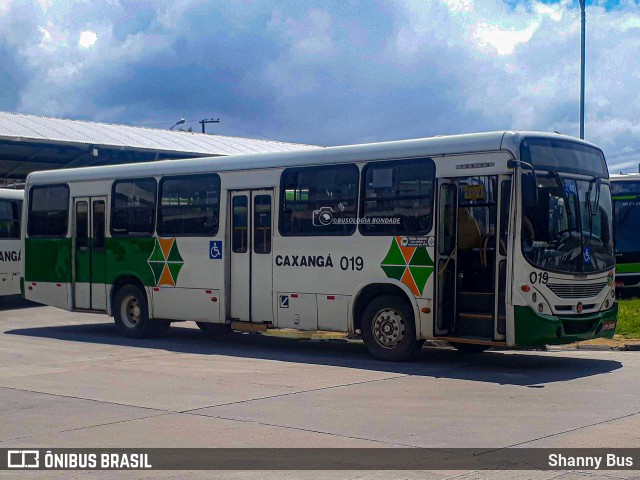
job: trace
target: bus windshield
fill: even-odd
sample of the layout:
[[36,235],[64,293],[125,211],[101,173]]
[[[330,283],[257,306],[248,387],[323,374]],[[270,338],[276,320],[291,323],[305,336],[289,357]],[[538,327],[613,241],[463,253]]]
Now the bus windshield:
[[[545,141],[548,145],[542,145],[534,141],[524,141],[521,149],[522,159],[536,167],[538,194],[538,203],[534,206],[525,206],[522,224],[522,246],[525,257],[532,264],[540,269],[566,273],[586,273],[603,271],[614,267],[613,237],[611,233],[612,209],[609,185],[600,181],[608,176],[602,153],[595,148],[564,141]],[[576,179],[576,175],[588,176],[584,179]]]

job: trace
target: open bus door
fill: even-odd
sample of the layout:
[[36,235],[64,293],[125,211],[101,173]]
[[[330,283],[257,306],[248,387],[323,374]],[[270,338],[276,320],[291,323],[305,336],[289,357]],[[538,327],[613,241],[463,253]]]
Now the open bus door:
[[438,200],[436,255],[436,291],[434,336],[448,335],[454,328],[456,313],[456,280],[457,258],[457,206],[458,186],[453,180],[441,179],[438,183]]
[[486,344],[506,341],[506,283],[509,212],[511,189],[511,178],[505,175],[492,175],[439,179],[436,260],[437,267],[435,336],[450,338],[459,342],[454,345],[464,342]]

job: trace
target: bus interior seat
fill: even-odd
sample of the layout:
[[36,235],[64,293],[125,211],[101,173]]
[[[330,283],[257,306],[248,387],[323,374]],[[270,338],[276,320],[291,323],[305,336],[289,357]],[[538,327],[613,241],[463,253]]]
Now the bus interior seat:
[[458,250],[471,250],[474,248],[479,248],[481,243],[481,237],[480,229],[477,222],[468,209],[461,206],[458,210]]

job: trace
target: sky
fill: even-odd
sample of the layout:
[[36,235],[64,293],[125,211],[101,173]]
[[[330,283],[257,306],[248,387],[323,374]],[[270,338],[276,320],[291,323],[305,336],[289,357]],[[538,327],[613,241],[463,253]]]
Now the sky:
[[[223,1],[219,0],[0,0],[0,110],[6,111],[167,129],[184,117],[184,127],[200,131],[199,120],[219,117],[221,123],[208,125],[206,132],[322,145],[338,145],[507,129],[554,131],[579,136],[580,12],[578,0],[338,0]],[[640,155],[640,5],[637,0],[587,0],[585,138],[603,148],[613,170],[637,171]]]

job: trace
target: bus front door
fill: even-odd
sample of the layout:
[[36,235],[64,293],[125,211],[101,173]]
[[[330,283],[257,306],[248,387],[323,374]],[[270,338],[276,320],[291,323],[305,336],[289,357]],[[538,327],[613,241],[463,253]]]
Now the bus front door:
[[506,337],[507,270],[509,210],[511,190],[511,177],[504,175],[480,175],[439,180],[437,233],[437,296],[434,332],[436,336],[460,339],[457,343],[492,342],[504,341]]
[[247,190],[231,192],[229,217],[231,237],[230,282],[230,317],[236,320],[260,323],[273,321],[273,263],[272,258],[273,190]]
[[436,305],[434,329],[434,336],[446,336],[453,330],[456,316],[456,293],[457,245],[456,241],[458,224],[457,217],[457,201],[458,186],[452,180],[439,180],[436,255]]
[[73,281],[73,303],[75,309],[102,311],[106,310],[106,260],[105,256],[106,206],[106,197],[76,197],[74,201],[74,221],[73,238],[74,242]]

